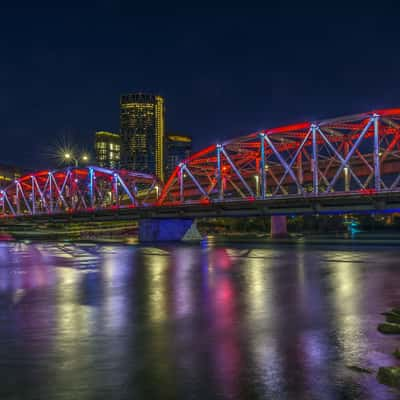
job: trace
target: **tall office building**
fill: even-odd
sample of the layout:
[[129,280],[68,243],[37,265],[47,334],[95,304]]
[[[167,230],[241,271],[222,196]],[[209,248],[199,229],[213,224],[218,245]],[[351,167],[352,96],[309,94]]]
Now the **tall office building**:
[[162,181],[164,177],[164,144],[165,118],[164,99],[160,96],[150,94],[136,93],[131,94],[122,95],[120,99],[120,123],[121,145],[121,167],[141,172],[151,173],[157,175]]
[[166,148],[166,155],[165,172],[166,178],[171,174],[176,166],[183,160],[189,157],[192,151],[192,138],[188,136],[184,136],[180,135],[171,134],[166,136],[166,142],[165,140]]
[[115,133],[104,131],[97,131],[95,135],[95,144],[96,162],[98,166],[109,168],[118,168],[120,163],[120,141],[121,143],[120,135]]

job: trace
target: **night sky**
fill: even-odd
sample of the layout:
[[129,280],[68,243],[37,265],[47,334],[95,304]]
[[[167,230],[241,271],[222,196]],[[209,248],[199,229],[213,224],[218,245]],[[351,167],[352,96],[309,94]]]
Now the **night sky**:
[[361,2],[353,9],[350,1],[345,9],[339,8],[336,2],[330,2],[330,8],[322,0],[319,7],[294,5],[287,1],[282,7],[250,9],[174,9],[168,2],[168,8],[159,8],[152,2],[148,9],[138,8],[135,1],[88,2],[33,3],[29,6],[2,7],[0,14],[0,130],[1,136],[0,161],[35,168],[49,165],[48,150],[60,137],[68,137],[81,146],[91,149],[95,130],[119,131],[119,94],[140,91],[162,94],[166,100],[167,131],[193,135],[196,149],[259,129],[308,120],[315,120],[388,107],[400,107],[400,23],[398,6],[380,3]]

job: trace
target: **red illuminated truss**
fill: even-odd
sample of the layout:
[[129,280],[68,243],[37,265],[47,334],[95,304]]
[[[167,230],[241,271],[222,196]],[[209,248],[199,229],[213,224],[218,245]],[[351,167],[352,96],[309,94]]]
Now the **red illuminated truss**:
[[264,130],[220,144],[211,146],[180,163],[168,180],[159,199],[158,205],[197,203],[225,202],[246,199],[250,200],[275,198],[279,196],[322,196],[333,193],[342,194],[357,192],[370,195],[377,192],[400,190],[400,109],[388,109],[312,123],[308,122]]
[[224,143],[210,146],[180,163],[162,188],[153,176],[124,170],[116,171],[97,167],[69,168],[58,171],[43,171],[22,177],[0,192],[0,216],[11,216],[61,213],[112,208],[183,205],[192,203],[204,205],[221,202],[265,200],[288,197],[309,198],[336,195],[358,194],[371,196],[377,193],[400,192],[400,109],[388,109],[318,122],[308,122],[287,126],[262,130]]
[[92,211],[100,209],[146,206],[156,201],[160,187],[155,177],[151,175],[123,170],[116,171],[93,166],[81,168],[67,168],[62,170],[50,171],[46,170],[23,176],[0,192],[0,215],[5,216],[34,215]]

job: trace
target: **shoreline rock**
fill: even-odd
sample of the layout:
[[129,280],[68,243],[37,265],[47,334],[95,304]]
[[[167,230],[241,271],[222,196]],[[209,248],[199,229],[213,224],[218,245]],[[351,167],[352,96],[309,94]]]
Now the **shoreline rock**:
[[397,309],[393,309],[389,311],[381,314],[385,316],[386,322],[392,323],[395,323],[400,324],[400,311]]
[[400,359],[400,348],[396,348],[392,354],[394,354],[392,355],[398,359]]
[[381,383],[386,385],[400,390],[400,367],[382,367],[378,369],[377,378],[380,383]]
[[378,331],[384,334],[400,334],[400,324],[396,323],[386,322],[378,325]]
[[[380,333],[387,334],[400,334],[400,308],[392,308],[392,309],[381,314],[385,316],[386,322],[379,324],[377,328]],[[377,379],[379,383],[395,388],[400,390],[400,366],[394,366],[390,367],[380,367],[377,374]],[[400,348],[396,348],[392,354],[395,358],[400,359]]]

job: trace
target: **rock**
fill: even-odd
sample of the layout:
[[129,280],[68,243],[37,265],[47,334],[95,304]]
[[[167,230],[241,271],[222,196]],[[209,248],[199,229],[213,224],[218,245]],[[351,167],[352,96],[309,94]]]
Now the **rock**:
[[399,314],[391,313],[386,315],[386,321],[390,323],[393,323],[400,324],[400,316]]
[[392,323],[396,323],[400,324],[400,313],[398,309],[393,309],[389,311],[381,314],[386,317],[386,321]]
[[361,367],[354,365],[349,365],[346,367],[356,372],[365,373],[369,373],[370,375],[373,371],[367,368]]
[[399,389],[400,389],[400,367],[382,367],[378,369],[377,377],[378,381],[383,384]]
[[394,357],[398,358],[399,360],[400,358],[400,348],[396,348],[394,352],[392,353]]
[[378,325],[378,331],[384,334],[400,334],[400,324],[394,323],[382,323]]
[[380,314],[384,315],[391,314],[396,314],[400,315],[400,309],[394,308],[391,309]]

